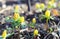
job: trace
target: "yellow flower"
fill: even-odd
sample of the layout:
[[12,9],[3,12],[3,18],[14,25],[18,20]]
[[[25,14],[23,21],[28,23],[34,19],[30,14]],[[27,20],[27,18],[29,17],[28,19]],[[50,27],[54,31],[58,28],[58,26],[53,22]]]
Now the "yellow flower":
[[16,5],[14,11],[15,13],[19,13],[19,7],[20,6]]
[[55,0],[51,0],[51,4],[54,4]]
[[51,1],[49,1],[48,4],[47,8],[50,8],[48,9],[52,8],[53,3],[52,5]]
[[36,23],[36,18],[33,18],[32,21],[34,23]]
[[37,10],[39,7],[40,9],[40,4],[38,3],[37,2],[35,6]]
[[45,15],[48,19],[50,16],[50,11],[48,9],[45,13]]
[[21,18],[20,16],[20,21],[21,23],[25,21],[25,19],[23,15]]
[[17,5],[16,4],[15,9],[19,9],[19,6]]
[[4,30],[2,34],[2,37],[5,38],[6,38],[7,32],[7,30]]
[[50,0],[48,3],[50,6],[52,4]]
[[43,10],[45,6],[44,3],[41,3],[40,6]]
[[14,13],[13,19],[16,20],[20,17],[19,14],[20,13]]
[[36,30],[38,29],[34,30],[34,36],[38,35],[38,30]]

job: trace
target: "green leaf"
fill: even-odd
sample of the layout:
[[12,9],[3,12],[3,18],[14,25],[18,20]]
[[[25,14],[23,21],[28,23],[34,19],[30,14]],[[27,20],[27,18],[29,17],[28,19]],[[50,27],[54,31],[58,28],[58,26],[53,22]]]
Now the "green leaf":
[[51,16],[50,15],[50,19],[54,20],[55,19]]

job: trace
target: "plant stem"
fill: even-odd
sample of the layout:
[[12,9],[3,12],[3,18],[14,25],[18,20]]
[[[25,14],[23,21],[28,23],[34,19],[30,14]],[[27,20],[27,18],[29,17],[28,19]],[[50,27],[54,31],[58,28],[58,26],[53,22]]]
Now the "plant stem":
[[46,28],[48,28],[48,18],[46,21]]

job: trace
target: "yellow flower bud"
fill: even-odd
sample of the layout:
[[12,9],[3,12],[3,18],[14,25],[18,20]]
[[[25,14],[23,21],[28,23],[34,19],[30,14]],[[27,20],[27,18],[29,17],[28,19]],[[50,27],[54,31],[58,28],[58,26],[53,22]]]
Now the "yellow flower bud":
[[45,13],[45,15],[48,19],[50,16],[50,11],[48,9]]
[[49,9],[52,8],[53,3],[52,5],[51,1],[49,1],[48,4],[47,8]]
[[48,3],[50,6],[52,4],[50,0]]
[[45,6],[44,3],[41,3],[40,6],[43,10]]
[[51,4],[54,4],[55,0],[51,0]]
[[38,35],[38,30],[36,30],[38,29],[34,30],[34,36]]
[[35,6],[37,10],[39,7],[40,9],[40,4],[38,3],[37,2]]
[[34,23],[36,23],[36,18],[33,18],[32,21]]
[[16,4],[15,9],[19,9],[19,6],[17,5]]
[[20,21],[21,23],[25,21],[25,19],[23,15],[21,18],[20,16]]
[[2,34],[2,37],[5,38],[6,38],[7,32],[7,30],[4,30]]
[[16,5],[14,11],[15,13],[19,13],[19,7],[20,6]]
[[13,19],[16,20],[20,17],[19,14],[20,13],[14,13]]

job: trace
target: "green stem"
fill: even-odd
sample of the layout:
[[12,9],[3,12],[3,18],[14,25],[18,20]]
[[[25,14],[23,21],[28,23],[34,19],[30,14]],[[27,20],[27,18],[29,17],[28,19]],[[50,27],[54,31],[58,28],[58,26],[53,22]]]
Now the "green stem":
[[46,21],[47,29],[48,27],[48,18]]
[[48,18],[46,21],[47,25],[48,23]]

